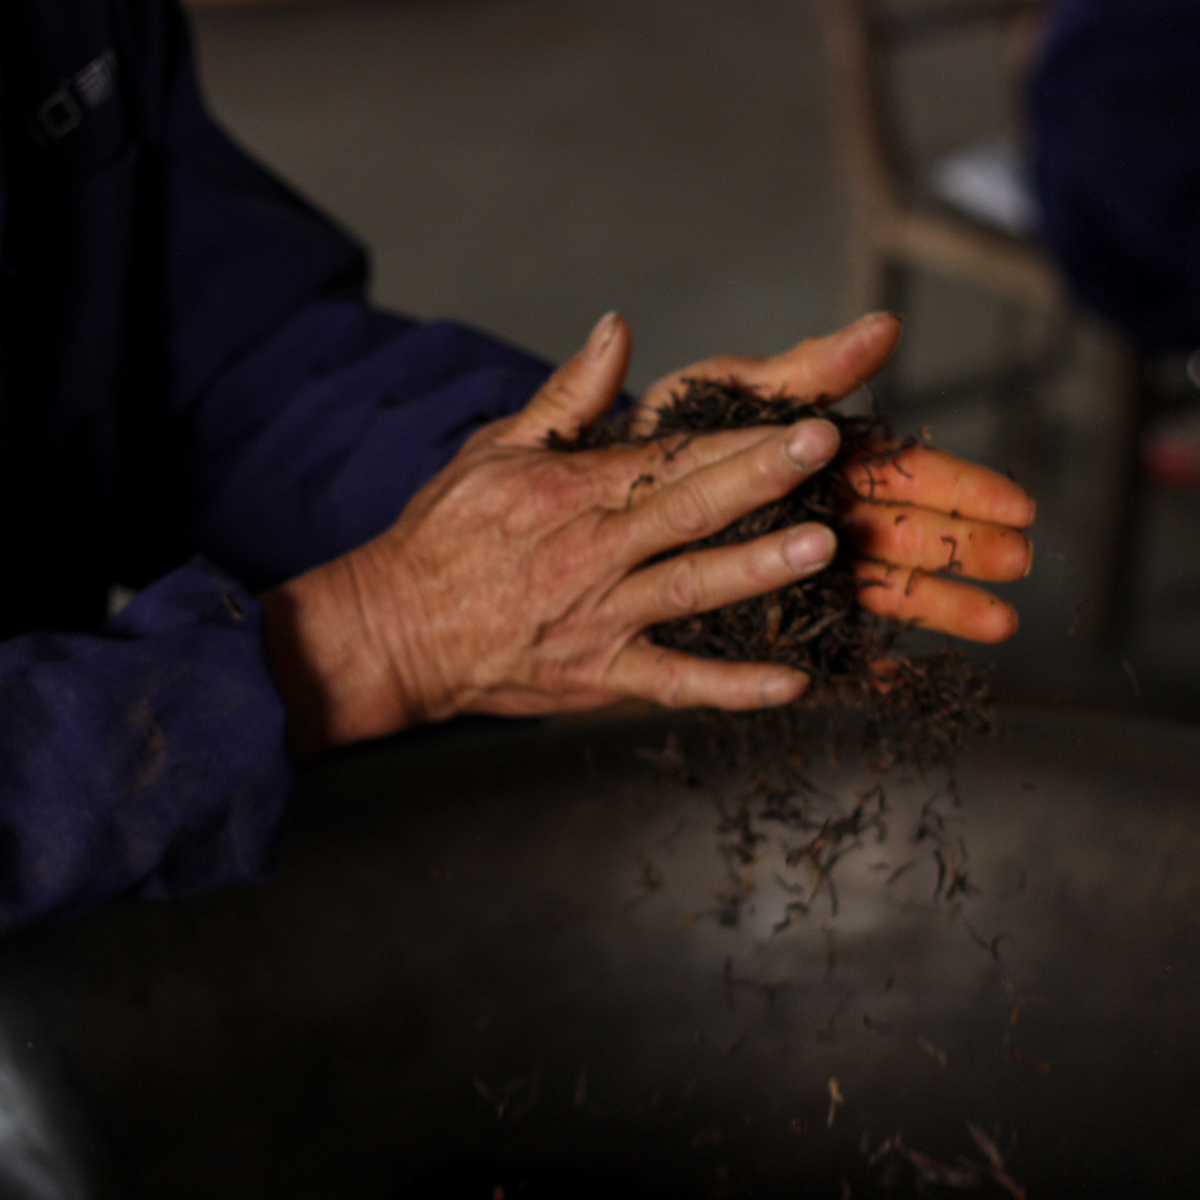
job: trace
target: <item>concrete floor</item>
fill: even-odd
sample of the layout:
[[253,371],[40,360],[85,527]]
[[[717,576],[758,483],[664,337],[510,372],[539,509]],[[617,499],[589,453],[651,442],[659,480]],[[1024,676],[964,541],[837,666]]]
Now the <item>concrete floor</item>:
[[[767,353],[834,325],[839,307],[842,199],[828,137],[813,3],[807,0],[357,0],[324,4],[202,8],[195,14],[202,71],[214,111],[242,142],[360,236],[373,249],[377,301],[410,314],[462,318],[557,360],[573,351],[599,313],[616,306],[631,318],[637,341],[630,385],[639,389],[667,370],[719,351]],[[1001,467],[1012,466],[1039,497],[1038,562],[1032,579],[1009,590],[1023,613],[1022,633],[1001,651],[984,650],[1006,695],[1200,716],[1200,496],[1153,495],[1144,522],[1132,632],[1119,646],[1102,643],[1096,618],[1103,608],[1102,565],[1114,514],[1109,479],[1119,420],[1096,339],[1083,329],[1064,370],[1041,390],[1035,452],[1013,463],[1005,436],[1012,415],[984,396],[891,415],[901,432],[929,421],[940,444]],[[902,118],[913,125],[915,157],[921,161],[1002,121],[994,52],[960,39],[901,63]],[[1003,324],[984,300],[931,282],[918,287],[907,315],[907,372],[928,384],[975,366],[1003,348]],[[1071,615],[1082,600],[1083,626],[1068,638]]]

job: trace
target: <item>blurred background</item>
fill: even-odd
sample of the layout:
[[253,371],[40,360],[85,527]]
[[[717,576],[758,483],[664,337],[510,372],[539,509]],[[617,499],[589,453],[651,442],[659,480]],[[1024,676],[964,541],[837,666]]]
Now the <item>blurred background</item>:
[[1038,5],[1027,0],[984,0],[971,16],[926,0],[876,7],[869,23],[854,0],[282,0],[191,5],[203,78],[213,111],[237,139],[370,246],[377,303],[419,317],[455,316],[555,360],[572,353],[601,312],[616,306],[632,320],[636,342],[630,385],[638,390],[666,371],[717,352],[770,353],[878,305],[896,308],[907,320],[901,356],[876,388],[898,433],[928,429],[937,444],[1010,472],[1039,498],[1036,567],[1030,579],[1006,590],[1022,612],[1022,630],[1010,645],[972,652],[994,667],[1002,696],[1196,717],[1200,702],[1200,489],[1156,480],[1136,454],[1152,411],[1188,391],[1182,359],[1144,358],[1096,319],[1076,312],[1059,277],[1034,244],[1019,168],[1021,72],[1038,41]]

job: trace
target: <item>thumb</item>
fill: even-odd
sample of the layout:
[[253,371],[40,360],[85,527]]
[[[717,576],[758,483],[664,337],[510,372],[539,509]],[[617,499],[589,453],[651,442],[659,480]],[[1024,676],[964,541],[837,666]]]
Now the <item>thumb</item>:
[[510,444],[539,445],[552,429],[565,437],[572,437],[580,427],[592,422],[612,405],[622,386],[628,366],[631,344],[629,327],[624,318],[611,310],[596,323],[583,348],[553,374],[516,417],[501,440]]

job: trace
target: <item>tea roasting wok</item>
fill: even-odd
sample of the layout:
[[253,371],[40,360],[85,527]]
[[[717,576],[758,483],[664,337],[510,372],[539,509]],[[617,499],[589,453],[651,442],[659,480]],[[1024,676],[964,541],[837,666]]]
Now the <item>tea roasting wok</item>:
[[[794,851],[800,834],[765,822],[749,863],[738,863],[717,827],[754,785],[755,764],[724,765],[702,718],[455,724],[340,755],[305,775],[274,883],[171,904],[130,903],[0,945],[0,1196],[385,1200],[405,1196],[539,1197],[1156,1196],[1195,1194],[1200,1168],[1200,734],[1189,727],[1074,712],[1007,711],[996,735],[975,744],[956,766],[957,807],[941,775],[887,774],[885,812],[824,879]],[[848,739],[818,719],[804,753],[815,813],[847,811],[878,782]]]

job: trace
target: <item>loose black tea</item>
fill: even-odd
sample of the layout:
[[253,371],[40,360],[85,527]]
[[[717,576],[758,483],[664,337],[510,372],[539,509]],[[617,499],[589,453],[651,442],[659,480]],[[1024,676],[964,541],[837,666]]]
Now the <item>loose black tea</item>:
[[[858,554],[847,529],[846,514],[855,495],[847,473],[852,463],[901,469],[898,459],[917,439],[896,442],[881,415],[845,416],[819,402],[803,402],[784,395],[767,396],[734,382],[691,379],[659,412],[652,431],[632,434],[627,419],[583,428],[570,438],[551,433],[547,445],[565,451],[657,442],[669,456],[695,435],[757,425],[788,425],[807,417],[822,416],[836,424],[842,447],[832,463],[781,499],[754,510],[719,533],[669,552],[664,558],[689,551],[740,543],[807,521],[822,521],[838,535],[839,549],[831,565],[818,574],[757,598],[651,627],[648,635],[658,644],[706,658],[777,663],[804,671],[812,681],[804,697],[785,709],[731,717],[742,757],[794,740],[800,725],[817,705],[852,707],[863,715],[865,741],[871,760],[881,766],[903,761],[921,769],[948,763],[969,732],[989,728],[989,691],[963,654],[950,646],[936,654],[912,655],[903,650],[904,625],[874,616],[858,603],[864,584],[854,572]],[[956,545],[948,546],[946,570],[952,573],[957,565]],[[652,476],[637,483],[654,484]]]

